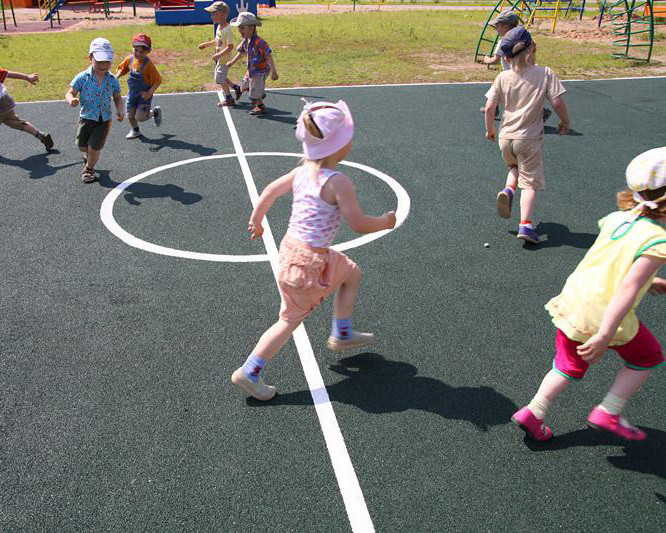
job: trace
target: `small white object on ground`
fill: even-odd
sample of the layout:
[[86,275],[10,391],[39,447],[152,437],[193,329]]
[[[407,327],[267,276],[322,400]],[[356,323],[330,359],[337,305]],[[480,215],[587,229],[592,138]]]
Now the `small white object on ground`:
[[487,241],[485,244],[484,242],[484,247],[489,248],[490,246],[490,245]]

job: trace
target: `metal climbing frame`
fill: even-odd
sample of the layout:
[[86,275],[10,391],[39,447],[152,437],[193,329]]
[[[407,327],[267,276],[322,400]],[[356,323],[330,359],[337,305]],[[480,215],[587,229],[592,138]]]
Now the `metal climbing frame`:
[[475,52],[475,62],[479,62],[485,55],[492,56],[499,38],[497,32],[489,24],[500,12],[506,9],[510,9],[518,15],[521,24],[525,24],[530,18],[533,13],[536,3],[526,0],[499,0],[487,17],[479,38]]
[[612,57],[650,62],[654,40],[654,18],[652,0],[617,0],[616,2],[606,6],[605,10],[610,20],[611,30],[614,38],[611,46],[618,47],[617,51],[612,53]]
[[[2,14],[3,26],[5,31],[7,30],[6,15],[5,9],[4,2],[3,0],[0,0],[0,5],[2,10]],[[17,27],[16,19],[12,0],[9,0],[9,5],[11,10],[13,22],[15,27]]]

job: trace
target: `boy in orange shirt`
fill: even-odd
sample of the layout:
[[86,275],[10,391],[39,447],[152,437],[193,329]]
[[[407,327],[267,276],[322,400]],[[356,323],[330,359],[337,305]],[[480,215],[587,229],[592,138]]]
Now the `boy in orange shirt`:
[[128,85],[128,95],[126,99],[126,108],[127,116],[132,128],[125,138],[132,139],[141,136],[138,123],[153,118],[157,128],[161,125],[163,116],[161,108],[157,106],[151,109],[152,98],[154,93],[162,82],[160,75],[148,56],[152,47],[152,42],[148,35],[141,33],[134,37],[132,42],[133,54],[128,56],[123,62],[118,65],[115,75],[117,79],[129,72]]

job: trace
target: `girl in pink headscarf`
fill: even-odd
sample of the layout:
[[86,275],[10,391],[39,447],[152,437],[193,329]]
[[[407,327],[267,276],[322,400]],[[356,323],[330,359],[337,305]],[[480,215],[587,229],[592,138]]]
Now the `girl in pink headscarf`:
[[326,297],[337,290],[334,301],[332,331],[326,345],[335,352],[372,344],[373,334],[356,332],[351,325],[353,309],[361,278],[361,269],[344,254],[330,248],[343,217],[353,231],[360,233],[370,233],[395,227],[396,215],[392,210],[378,217],[365,215],[359,205],[353,183],[348,177],[336,170],[337,165],[350,153],[354,128],[353,120],[349,109],[344,101],[333,103],[321,102],[306,104],[298,120],[296,136],[303,146],[304,155],[302,165],[267,185],[251,215],[248,228],[252,240],[263,235],[262,220],[277,198],[289,192],[293,192],[292,211],[287,232],[280,246],[278,279],[282,302],[278,321],[264,333],[242,367],[238,368],[231,376],[232,383],[254,398],[265,401],[273,398],[276,393],[275,387],[266,385],[261,378],[262,368],[282,347],[296,328]]

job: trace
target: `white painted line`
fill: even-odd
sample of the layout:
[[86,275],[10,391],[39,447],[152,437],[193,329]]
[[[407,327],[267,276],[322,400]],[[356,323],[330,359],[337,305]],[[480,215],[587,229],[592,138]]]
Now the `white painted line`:
[[[328,395],[308,337],[304,327],[301,323],[293,334],[299,356],[312,397],[328,450],[331,461],[353,532],[374,532],[374,527],[365,500]],[[228,108],[224,106],[223,110],[253,206],[255,207],[259,196],[237,132],[234,125]],[[266,217],[262,224],[264,231],[262,238],[267,251],[274,276],[277,282],[278,270],[278,250]]]
[[[152,253],[169,256],[197,260],[219,262],[254,262],[269,261],[269,256],[265,254],[245,255],[219,254],[197,252],[166,247],[143,240],[133,235],[120,226],[113,216],[113,207],[116,201],[126,189],[135,183],[151,175],[180,166],[207,160],[218,159],[237,158],[237,153],[208,156],[204,156],[176,162],[154,168],[127,179],[111,190],[102,203],[100,210],[100,218],[110,232],[130,246]],[[409,214],[411,201],[405,189],[393,178],[371,167],[348,161],[342,161],[340,164],[357,168],[377,177],[386,183],[393,191],[397,198],[396,217],[396,226],[392,229],[364,235],[354,239],[336,244],[332,247],[339,251],[348,250],[380,238],[401,225]],[[243,153],[244,158],[258,156],[272,156],[300,158],[303,154],[276,152]]]

